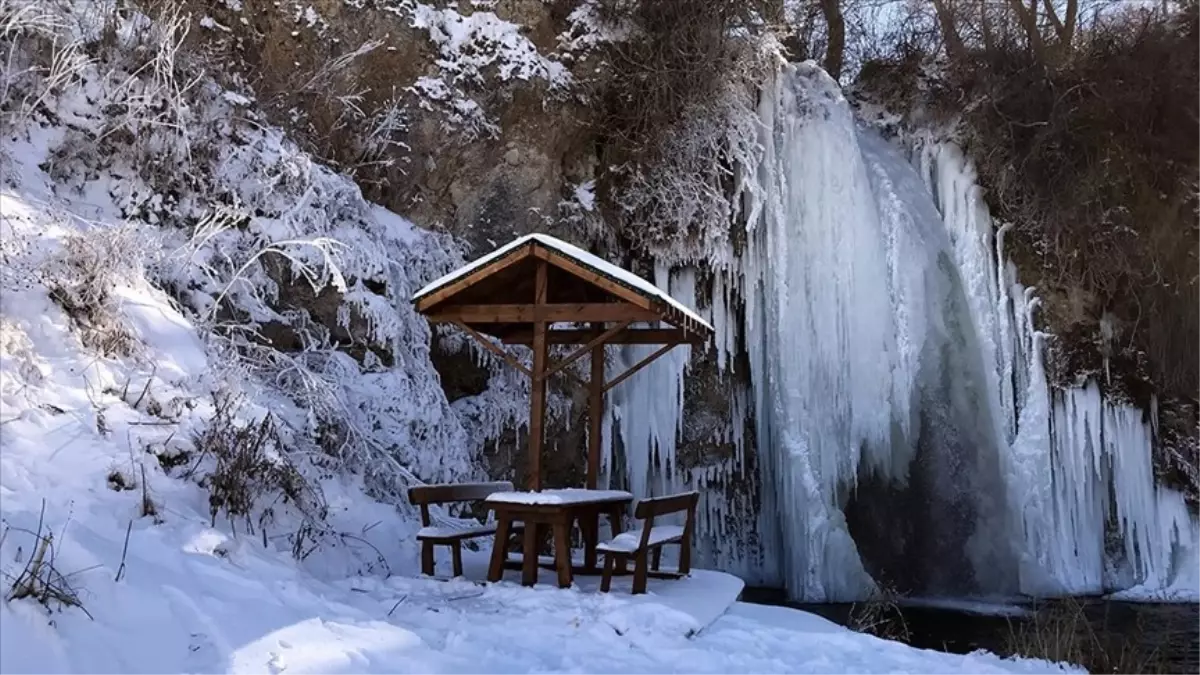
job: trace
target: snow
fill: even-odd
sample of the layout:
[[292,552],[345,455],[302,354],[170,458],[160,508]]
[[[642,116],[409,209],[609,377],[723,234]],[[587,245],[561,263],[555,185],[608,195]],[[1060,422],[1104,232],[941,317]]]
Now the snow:
[[[144,462],[148,492],[159,506],[159,518],[138,517],[139,491],[117,492],[103,485],[108,471],[141,459],[127,439],[152,418],[112,395],[91,393],[167,366],[182,379],[154,391],[161,397],[194,396],[212,371],[191,324],[149,289],[127,292],[124,307],[143,313],[148,362],[99,360],[78,345],[62,313],[35,288],[16,298],[3,295],[4,338],[0,374],[5,416],[0,451],[0,513],[7,530],[0,544],[0,566],[7,580],[19,572],[41,518],[55,536],[55,566],[71,580],[91,618],[75,607],[49,611],[29,599],[0,603],[0,672],[558,672],[562,671],[655,672],[1072,672],[1045,662],[1000,659],[986,654],[959,656],[919,650],[854,633],[801,611],[736,604],[725,611],[742,586],[733,576],[696,570],[686,582],[654,580],[647,595],[628,595],[629,576],[618,579],[611,594],[595,593],[596,577],[578,578],[577,588],[523,587],[511,581],[484,585],[465,579],[442,581],[416,578],[415,518],[372,500],[352,478],[327,478],[322,485],[337,530],[356,534],[339,547],[328,542],[304,561],[295,560],[277,535],[287,532],[286,520],[266,538],[233,534],[225,522],[209,523],[207,490]],[[488,551],[465,551],[469,579],[482,578]],[[363,566],[375,550],[387,559],[389,574]],[[178,426],[200,422],[201,405]],[[96,404],[103,409],[107,433],[97,426]],[[4,202],[6,218],[15,202]]]
[[520,237],[484,256],[431,282],[413,295],[413,302],[498,260],[532,242],[548,247],[580,264],[615,280],[649,298],[661,301],[671,306],[689,319],[711,331],[713,327],[694,311],[673,298],[657,286],[638,276],[577,247],[545,234],[535,233]]
[[633,495],[628,492],[617,490],[595,490],[575,488],[541,490],[540,492],[526,491],[508,491],[492,493],[485,501],[515,504],[538,505],[570,504],[585,503],[601,501],[613,501],[625,499],[632,500]]
[[[643,528],[620,533],[610,541],[601,543],[597,550],[616,552],[634,552],[640,547],[645,532]],[[650,535],[647,545],[652,546],[668,541],[681,539],[685,531],[684,527],[676,525],[659,525],[651,528]]]
[[539,53],[531,41],[523,35],[520,26],[503,20],[493,12],[476,11],[465,16],[450,8],[439,8],[417,2],[412,9],[412,27],[427,30],[430,39],[439,47],[440,57],[436,64],[455,79],[483,83],[485,78],[482,71],[489,66],[496,66],[499,80],[544,78],[551,86],[560,87],[571,83],[571,75],[564,65]]

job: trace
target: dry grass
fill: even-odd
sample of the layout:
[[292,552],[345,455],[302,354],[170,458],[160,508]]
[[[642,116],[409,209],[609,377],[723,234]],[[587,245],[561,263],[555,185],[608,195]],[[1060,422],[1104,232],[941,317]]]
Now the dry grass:
[[135,353],[138,343],[121,318],[117,301],[112,294],[113,289],[120,281],[127,280],[142,266],[143,252],[132,231],[122,228],[101,228],[67,237],[61,254],[49,261],[43,272],[50,295],[69,317],[84,346],[104,356],[127,356]]
[[218,396],[215,416],[203,431],[195,436],[194,442],[199,454],[194,469],[207,457],[216,461],[214,467],[200,482],[210,490],[210,513],[214,526],[219,513],[224,512],[235,531],[237,521],[243,522],[250,534],[254,534],[256,524],[265,542],[267,538],[266,528],[274,522],[276,505],[290,505],[300,513],[304,529],[323,530],[317,524],[324,519],[326,508],[322,496],[287,458],[276,422],[270,414],[255,422],[242,422],[236,415],[240,399],[232,396]]
[[1161,654],[1155,649],[1148,652],[1138,648],[1129,635],[1109,631],[1099,632],[1087,618],[1083,602],[1076,598],[1065,598],[1038,610],[1030,620],[1014,624],[1010,622],[1005,651],[1010,654],[1080,665],[1092,673],[1144,673],[1167,672],[1167,666]]
[[11,585],[5,597],[7,601],[32,598],[50,610],[59,609],[66,607],[77,607],[90,618],[93,618],[83,605],[78,592],[71,584],[69,575],[62,574],[55,565],[54,533],[44,525],[45,503],[43,499],[42,511],[36,532],[15,528],[7,528],[0,540],[7,537],[10,531],[22,532],[34,537],[33,551],[22,570],[15,578],[11,578]]
[[885,639],[908,643],[911,638],[911,632],[902,612],[900,604],[903,595],[887,584],[879,584],[869,600],[852,604],[846,625],[853,630]]

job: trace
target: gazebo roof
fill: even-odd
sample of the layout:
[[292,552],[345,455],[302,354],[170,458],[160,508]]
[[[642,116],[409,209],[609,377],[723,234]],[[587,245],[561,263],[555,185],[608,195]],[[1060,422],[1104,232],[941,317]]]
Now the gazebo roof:
[[[496,335],[511,335],[517,324],[529,324],[534,318],[526,312],[517,311],[518,306],[529,303],[533,295],[533,267],[540,259],[552,266],[548,302],[562,311],[548,315],[550,321],[576,321],[568,307],[593,309],[611,303],[612,319],[663,320],[681,329],[682,333],[696,339],[707,339],[713,332],[712,326],[695,312],[648,281],[577,247],[545,234],[534,233],[522,237],[430,283],[411,298],[419,311],[433,316],[445,308],[469,306],[475,314],[459,314],[456,318],[467,324],[478,324],[481,331]],[[641,314],[624,314],[616,310],[624,306],[642,310]],[[504,308],[510,322],[501,321],[500,308]],[[578,316],[582,321],[595,320],[599,313],[585,319],[584,312]],[[497,308],[489,314],[483,309],[487,307]]]

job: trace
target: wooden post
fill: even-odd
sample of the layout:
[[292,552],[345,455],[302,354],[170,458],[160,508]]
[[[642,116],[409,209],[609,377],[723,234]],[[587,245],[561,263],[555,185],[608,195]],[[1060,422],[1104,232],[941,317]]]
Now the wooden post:
[[[586,485],[587,489],[596,489],[598,485],[598,474],[600,459],[604,389],[605,364],[604,359],[604,342],[592,347],[591,352],[591,369],[589,385],[589,405],[588,409],[589,423]],[[594,328],[598,330],[602,328],[600,324],[594,324]]]
[[[542,448],[544,436],[545,394],[545,375],[547,359],[546,321],[534,321],[533,326],[533,367],[531,379],[531,403],[529,429],[529,472],[528,483],[531,490],[541,491],[541,475],[540,468]],[[547,263],[543,260],[538,260],[536,274],[534,306],[545,305],[547,296]]]

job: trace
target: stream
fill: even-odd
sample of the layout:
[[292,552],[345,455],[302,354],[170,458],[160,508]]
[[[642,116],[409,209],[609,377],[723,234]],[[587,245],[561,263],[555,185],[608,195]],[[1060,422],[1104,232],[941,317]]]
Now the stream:
[[[897,604],[911,646],[963,654],[982,649],[1008,657],[1017,649],[1029,655],[1078,661],[1092,672],[1129,672],[1200,673],[1200,603],[1139,603],[1109,600],[1102,597],[1076,597],[1038,601],[1026,598],[994,600],[904,599]],[[862,623],[857,618],[864,606],[851,603],[796,603],[787,601],[781,589],[746,587],[742,601],[799,608],[853,628]],[[896,638],[896,607],[891,607],[887,637]],[[1041,654],[1028,654],[1032,648]]]

